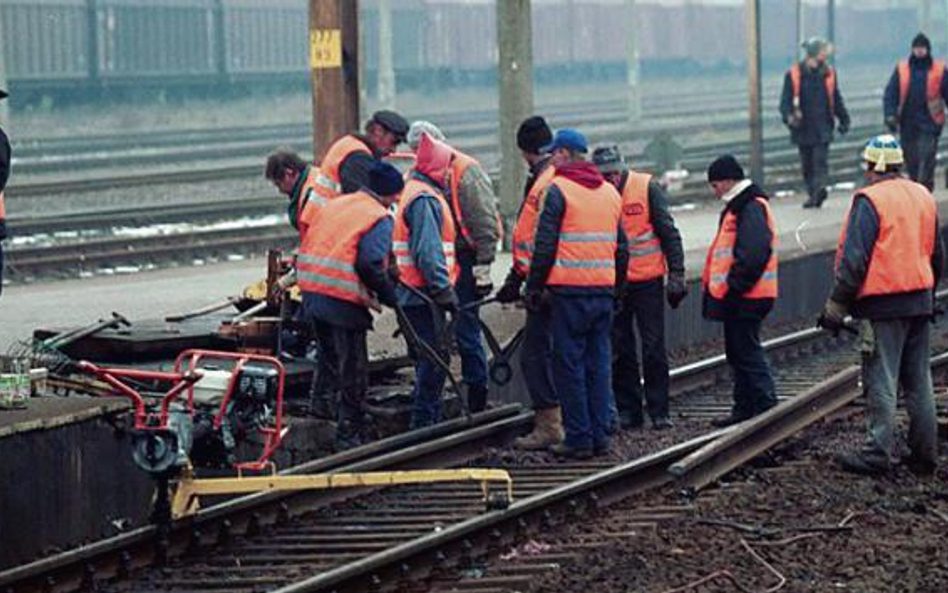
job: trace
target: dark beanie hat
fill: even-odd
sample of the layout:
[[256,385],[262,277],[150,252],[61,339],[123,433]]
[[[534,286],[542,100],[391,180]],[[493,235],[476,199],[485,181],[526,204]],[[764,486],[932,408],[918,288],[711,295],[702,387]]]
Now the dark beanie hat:
[[931,46],[929,38],[925,34],[920,32],[915,37],[912,42],[912,48],[919,47],[924,47],[930,51],[931,51]]
[[404,181],[402,176],[398,169],[388,163],[380,162],[376,162],[371,168],[368,173],[368,188],[376,194],[380,196],[390,196],[400,193],[404,187]]
[[517,145],[521,150],[531,153],[540,153],[545,147],[551,143],[553,139],[553,135],[551,130],[544,118],[540,116],[531,116],[521,123],[517,132]]
[[744,171],[733,155],[723,155],[714,160],[709,167],[707,173],[709,182],[728,180],[742,180],[745,176]]

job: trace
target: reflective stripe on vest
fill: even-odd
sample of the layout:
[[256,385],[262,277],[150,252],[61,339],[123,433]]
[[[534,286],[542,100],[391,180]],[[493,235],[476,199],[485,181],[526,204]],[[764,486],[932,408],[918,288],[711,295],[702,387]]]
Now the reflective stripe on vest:
[[[729,210],[721,222],[716,236],[708,252],[702,277],[703,289],[714,298],[720,300],[724,298],[728,291],[727,277],[734,262],[733,249],[737,239],[737,216]],[[771,209],[766,199],[757,196],[756,200],[765,209],[768,227],[772,233],[771,255],[761,277],[749,291],[739,296],[748,299],[775,299],[778,293],[778,264],[776,251],[777,243],[777,232]]]
[[[945,121],[945,104],[941,94],[941,88],[945,70],[945,61],[935,60],[927,74],[926,91],[926,100],[929,113],[936,124],[943,125]],[[899,92],[898,113],[900,117],[908,96],[911,78],[909,61],[903,60],[898,63],[897,69],[898,73]]]
[[533,254],[535,234],[540,212],[542,208],[542,199],[548,186],[553,180],[555,173],[555,169],[552,165],[548,164],[536,179],[527,194],[521,207],[513,232],[513,265],[516,271],[525,277],[528,273]]
[[[873,248],[865,278],[856,298],[878,295],[903,293],[932,288],[935,280],[930,260],[934,250],[936,231],[937,207],[931,194],[925,187],[906,179],[894,179],[880,182],[859,190],[858,194],[864,195],[870,200],[879,220],[879,232]],[[843,250],[848,230],[848,213],[841,233],[837,253],[837,268]]]
[[604,183],[596,189],[590,189],[561,176],[556,176],[553,182],[565,199],[565,209],[557,247],[556,258],[547,280],[548,286],[611,287],[615,286],[615,253],[617,245],[617,231],[621,218],[621,198],[612,184]]
[[302,291],[336,298],[367,307],[372,296],[360,280],[356,268],[359,240],[383,218],[390,215],[389,211],[371,195],[361,191],[342,196],[328,202],[321,210],[319,217],[315,219],[301,247],[297,262],[298,283]]
[[651,179],[650,175],[629,171],[622,192],[622,224],[629,241],[629,260],[626,279],[631,282],[641,282],[663,277],[667,270],[665,258],[658,238],[651,223],[648,195],[648,186]]
[[[826,68],[826,73],[824,77],[824,83],[827,94],[829,107],[831,114],[834,112],[835,106],[836,76],[835,71],[832,67],[827,65]],[[801,77],[801,68],[799,63],[795,63],[790,67],[790,71],[794,109],[800,109]]]
[[300,189],[300,194],[297,204],[297,227],[299,234],[300,244],[304,241],[309,228],[314,224],[322,208],[329,201],[317,193],[315,187],[317,182],[318,172],[315,167],[311,166],[308,169],[308,174]]
[[[475,159],[455,149],[451,165],[450,188],[450,205],[455,218],[457,234],[472,248],[476,248],[467,225],[460,203],[460,189],[462,180],[469,167],[474,166],[481,168],[480,163]],[[497,219],[498,238],[502,242],[503,232],[503,222],[498,212]]]
[[455,249],[456,231],[449,207],[441,192],[426,182],[412,176],[407,182],[400,198],[393,236],[392,252],[398,267],[400,281],[417,288],[425,287],[426,282],[411,253],[410,246],[411,231],[406,221],[405,216],[414,200],[423,195],[435,196],[441,209],[441,229],[440,229],[442,252],[448,271],[450,281],[453,285],[457,280],[460,271],[455,258]]
[[342,184],[339,170],[344,161],[354,153],[360,153],[373,154],[371,148],[362,140],[349,133],[336,140],[329,148],[319,165],[315,181],[316,192],[323,197],[329,199],[336,197],[342,192]]

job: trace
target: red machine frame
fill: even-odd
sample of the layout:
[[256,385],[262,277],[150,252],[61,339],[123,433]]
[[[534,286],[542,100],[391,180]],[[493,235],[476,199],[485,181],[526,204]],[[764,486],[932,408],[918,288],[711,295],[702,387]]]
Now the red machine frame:
[[[284,432],[282,413],[286,371],[284,365],[274,356],[195,349],[189,349],[180,353],[175,361],[173,372],[154,371],[120,368],[104,368],[86,361],[79,362],[79,368],[94,374],[107,383],[117,392],[131,401],[134,408],[134,429],[139,430],[167,430],[170,406],[187,390],[187,408],[190,415],[194,418],[194,384],[204,376],[196,367],[200,360],[227,360],[235,362],[223,399],[214,418],[214,428],[219,429],[229,402],[232,398],[241,370],[250,362],[262,363],[274,367],[278,372],[278,383],[274,426],[257,429],[265,438],[262,453],[256,461],[238,463],[235,467],[239,471],[246,470],[257,471],[265,469],[271,464],[270,458],[281,443]],[[156,413],[149,410],[144,397],[137,391],[120,380],[121,378],[144,381],[160,381],[172,383],[172,387],[161,398],[160,412]],[[183,370],[185,362],[188,368]]]

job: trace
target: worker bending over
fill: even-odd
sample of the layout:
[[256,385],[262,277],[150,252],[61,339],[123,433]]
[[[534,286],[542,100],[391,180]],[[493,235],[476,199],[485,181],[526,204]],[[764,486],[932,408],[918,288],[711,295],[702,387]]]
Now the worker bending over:
[[723,322],[726,358],[732,370],[734,403],[730,415],[713,421],[714,426],[722,427],[744,421],[776,405],[775,384],[760,339],[760,325],[772,308],[778,294],[776,241],[778,235],[767,195],[750,180],[745,179],[743,169],[732,155],[725,155],[712,162],[708,170],[708,179],[714,193],[724,204],[716,236],[708,251],[702,278],[703,292],[703,314],[706,319]]
[[551,446],[550,450],[560,456],[582,459],[607,452],[609,444],[608,432],[612,405],[610,336],[615,296],[624,283],[628,259],[628,246],[621,222],[621,198],[615,188],[607,183],[594,165],[582,159],[588,150],[585,137],[573,129],[564,129],[557,132],[550,148],[555,174],[543,198],[524,298],[525,306],[532,311],[542,310],[545,301],[550,300],[553,342],[553,370],[561,403],[565,433],[565,441]]
[[890,134],[872,138],[863,153],[867,185],[854,195],[837,250],[834,288],[818,322],[821,326],[838,332],[848,314],[863,320],[862,355],[862,380],[867,400],[868,440],[861,449],[840,454],[836,460],[845,470],[866,474],[886,473],[899,458],[895,434],[897,393],[901,385],[909,418],[908,442],[910,453],[905,460],[911,469],[927,474],[934,472],[938,455],[936,411],[933,396],[929,349],[930,322],[934,308],[934,291],[941,277],[944,250],[939,231],[936,202],[926,187],[899,176],[904,158],[898,141]]
[[[459,275],[455,254],[456,233],[449,206],[444,196],[444,188],[453,153],[450,147],[423,134],[419,142],[416,164],[411,171],[400,198],[394,231],[393,252],[396,260],[400,283],[424,292],[439,306],[435,312],[423,299],[404,286],[397,287],[397,299],[418,337],[447,358],[439,330],[446,325],[446,312],[456,313],[458,308],[454,287]],[[442,392],[446,374],[438,365],[417,351],[411,351],[415,367],[415,379],[410,428],[415,429],[438,423],[441,418]]]
[[[317,210],[327,201],[315,192],[318,169],[304,161],[298,154],[287,149],[278,149],[268,156],[264,176],[276,187],[279,192],[288,198],[287,213],[290,224],[298,231],[300,243],[304,241],[310,221]],[[315,213],[304,214],[311,206]]]
[[[459,303],[463,307],[487,296],[493,291],[491,268],[501,236],[501,227],[496,198],[489,176],[479,161],[452,147],[452,161],[445,180],[444,189],[456,230],[456,255],[460,273],[455,288]],[[455,335],[460,356],[463,382],[466,386],[466,397],[471,412],[479,412],[486,408],[488,389],[488,361],[482,337],[478,307],[467,307],[461,310],[455,324]],[[413,122],[408,134],[408,145],[416,152],[422,133],[427,133],[432,139],[444,141],[444,135],[435,125],[425,121]]]
[[[541,301],[538,306],[527,309],[523,340],[520,349],[520,366],[535,415],[533,428],[529,434],[515,439],[514,447],[526,450],[542,450],[562,442],[564,437],[560,405],[553,379],[552,354],[551,309],[549,304]],[[498,302],[512,303],[521,300],[521,289],[529,271],[533,253],[535,235],[541,207],[541,199],[556,172],[545,149],[552,143],[553,134],[543,117],[533,116],[523,121],[517,131],[517,144],[529,169],[529,176],[526,183],[513,234],[513,262],[504,284],[497,293]]]
[[931,191],[934,187],[934,176],[937,157],[938,142],[945,120],[946,101],[948,101],[948,80],[945,75],[945,61],[932,59],[930,40],[920,32],[913,40],[909,58],[898,63],[885,89],[884,104],[885,124],[892,133],[899,131],[905,162],[905,167],[910,178],[924,185]]
[[389,164],[378,162],[369,170],[367,186],[354,193],[343,195],[329,201],[307,234],[298,257],[299,284],[303,292],[304,316],[330,328],[326,347],[338,365],[338,385],[340,396],[336,412],[336,450],[343,450],[356,446],[369,439],[365,432],[363,405],[368,385],[367,331],[372,328],[371,308],[379,309],[378,303],[391,307],[395,306],[395,289],[388,271],[394,223],[390,210],[405,185],[400,172]]
[[[665,322],[664,303],[666,299],[672,308],[676,308],[687,294],[681,236],[669,211],[667,194],[650,175],[629,170],[617,146],[597,148],[593,154],[593,162],[608,182],[615,186],[622,198],[622,223],[630,246],[625,288],[620,296],[613,328],[614,361],[612,382],[621,428],[640,428],[644,423],[642,378],[644,374],[644,397],[652,427],[658,431],[672,426],[669,416],[669,367],[665,344]],[[635,326],[641,337],[643,371],[640,375]],[[667,293],[665,281],[668,272]]]

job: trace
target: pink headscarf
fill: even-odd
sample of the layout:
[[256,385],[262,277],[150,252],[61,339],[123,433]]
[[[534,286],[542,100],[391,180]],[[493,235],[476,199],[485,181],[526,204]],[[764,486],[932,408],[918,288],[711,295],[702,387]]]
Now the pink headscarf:
[[421,136],[416,154],[416,162],[415,169],[433,180],[443,187],[453,156],[453,149],[444,143],[434,139],[424,132]]

